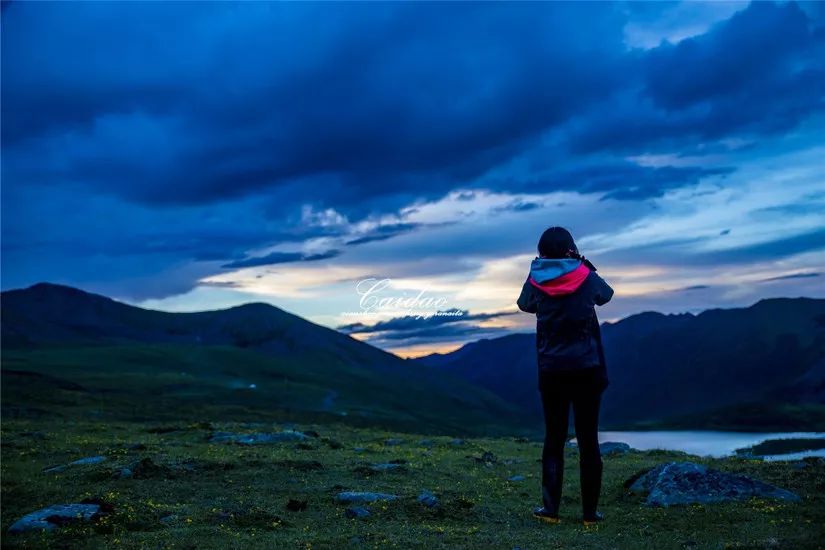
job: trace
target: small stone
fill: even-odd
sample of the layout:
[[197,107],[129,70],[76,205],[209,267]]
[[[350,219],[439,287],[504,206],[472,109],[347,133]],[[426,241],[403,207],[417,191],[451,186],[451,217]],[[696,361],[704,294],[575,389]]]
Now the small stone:
[[428,508],[432,508],[438,505],[439,501],[435,495],[429,491],[423,490],[419,496],[418,495],[417,501],[422,504]]
[[107,460],[105,456],[93,456],[73,461],[69,463],[70,466],[75,465],[89,465],[98,464],[103,462]]
[[286,505],[286,509],[290,511],[295,512],[303,511],[307,509],[307,501],[302,501],[294,499],[289,499]]
[[133,471],[129,468],[127,466],[126,468],[122,468],[118,473],[116,477],[122,479],[132,478],[134,475]]
[[160,518],[160,522],[167,524],[173,523],[178,520],[178,516],[175,514],[169,513],[164,515]]
[[345,516],[350,519],[363,518],[369,517],[371,513],[369,509],[362,507],[352,507],[345,510]]
[[521,475],[514,475],[510,477],[509,476],[508,481],[514,482],[523,481],[525,478],[525,476]]
[[370,503],[380,501],[385,501],[385,502],[398,500],[396,499],[400,498],[396,495],[372,492],[359,492],[346,491],[336,494],[335,501],[340,504]]
[[11,533],[35,530],[52,530],[67,523],[78,521],[88,521],[101,511],[100,505],[94,504],[58,504],[28,514],[10,526],[9,531]]
[[602,456],[610,456],[621,455],[626,453],[632,450],[630,446],[626,443],[620,442],[606,442],[599,445],[599,449]]

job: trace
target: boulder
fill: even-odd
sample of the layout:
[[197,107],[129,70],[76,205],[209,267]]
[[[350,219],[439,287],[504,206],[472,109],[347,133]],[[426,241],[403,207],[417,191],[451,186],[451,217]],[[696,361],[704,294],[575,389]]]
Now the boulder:
[[604,442],[599,445],[599,449],[602,456],[610,456],[621,455],[626,453],[633,449],[626,443],[622,442]]
[[338,493],[335,497],[336,503],[343,504],[354,504],[369,503],[381,501],[393,501],[400,498],[396,495],[372,492],[357,492],[345,491]]
[[647,494],[645,505],[665,507],[697,503],[702,504],[731,501],[744,500],[754,497],[776,499],[794,502],[800,500],[799,496],[791,492],[743,475],[728,473],[708,468],[706,466],[690,462],[672,462],[658,465],[632,481],[629,487],[631,492]]
[[94,504],[59,504],[50,506],[28,514],[11,525],[9,529],[10,533],[34,530],[51,530],[71,522],[80,521],[89,521],[102,511],[100,505]]
[[437,497],[431,492],[426,490],[423,490],[417,498],[417,501],[422,504],[428,508],[432,508],[438,505],[439,501]]

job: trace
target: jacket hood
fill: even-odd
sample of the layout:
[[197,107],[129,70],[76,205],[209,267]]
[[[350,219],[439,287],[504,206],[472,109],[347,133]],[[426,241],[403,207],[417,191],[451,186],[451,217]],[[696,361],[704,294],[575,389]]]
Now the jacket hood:
[[532,285],[550,296],[559,296],[573,293],[578,289],[590,273],[590,269],[579,260],[570,258],[560,259],[537,258],[532,261],[529,280]]

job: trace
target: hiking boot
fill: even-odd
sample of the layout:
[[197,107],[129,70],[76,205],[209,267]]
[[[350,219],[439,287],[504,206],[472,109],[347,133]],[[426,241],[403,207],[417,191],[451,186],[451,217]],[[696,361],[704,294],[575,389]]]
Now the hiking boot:
[[547,523],[554,524],[560,523],[560,520],[557,514],[552,514],[543,507],[538,507],[533,510],[533,515],[538,519]]
[[585,526],[592,525],[596,524],[596,523],[604,521],[605,517],[602,513],[597,511],[594,514],[583,517],[583,522]]

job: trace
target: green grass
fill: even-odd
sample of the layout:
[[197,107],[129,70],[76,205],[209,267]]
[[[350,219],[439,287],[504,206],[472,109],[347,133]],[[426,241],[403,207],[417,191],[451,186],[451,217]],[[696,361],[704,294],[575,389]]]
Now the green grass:
[[[609,518],[601,525],[586,528],[579,523],[578,479],[575,450],[568,450],[561,526],[541,525],[530,516],[531,507],[539,503],[540,443],[514,438],[469,439],[457,446],[450,436],[427,436],[326,423],[297,425],[298,429],[319,431],[320,437],[303,446],[292,443],[251,447],[207,442],[212,430],[277,430],[284,426],[229,423],[215,425],[55,419],[6,419],[2,426],[2,547],[143,548],[332,548],[352,547],[427,548],[450,547],[477,548],[818,548],[825,538],[825,468],[820,461],[811,461],[805,467],[740,459],[696,460],[727,471],[745,473],[796,492],[803,497],[799,504],[757,500],[741,503],[662,509],[644,508],[639,497],[628,495],[622,483],[636,473],[664,461],[686,458],[681,454],[658,451],[605,458],[605,478],[601,509]],[[113,512],[99,523],[67,527],[57,532],[10,535],[5,532],[11,523],[26,513],[51,504],[77,502],[89,497],[112,505]],[[340,490],[371,490],[399,494],[401,501],[371,506],[372,516],[365,519],[346,519],[344,506],[333,503],[333,495]],[[109,460],[99,465],[70,467],[62,473],[44,474],[45,467],[103,453]],[[115,479],[112,475],[125,465],[147,458],[152,461],[139,478]],[[406,460],[402,472],[365,473],[365,464]],[[422,488],[433,492],[441,499],[439,507],[429,510],[415,501]],[[308,502],[306,511],[292,512],[285,508],[290,499]],[[473,459],[488,450],[498,459],[491,467]],[[405,439],[401,446],[385,446],[383,441],[392,437]],[[425,437],[434,443],[430,450],[417,443]],[[507,481],[513,474],[527,477],[522,482]],[[142,443],[145,449],[129,450],[127,445]]]

